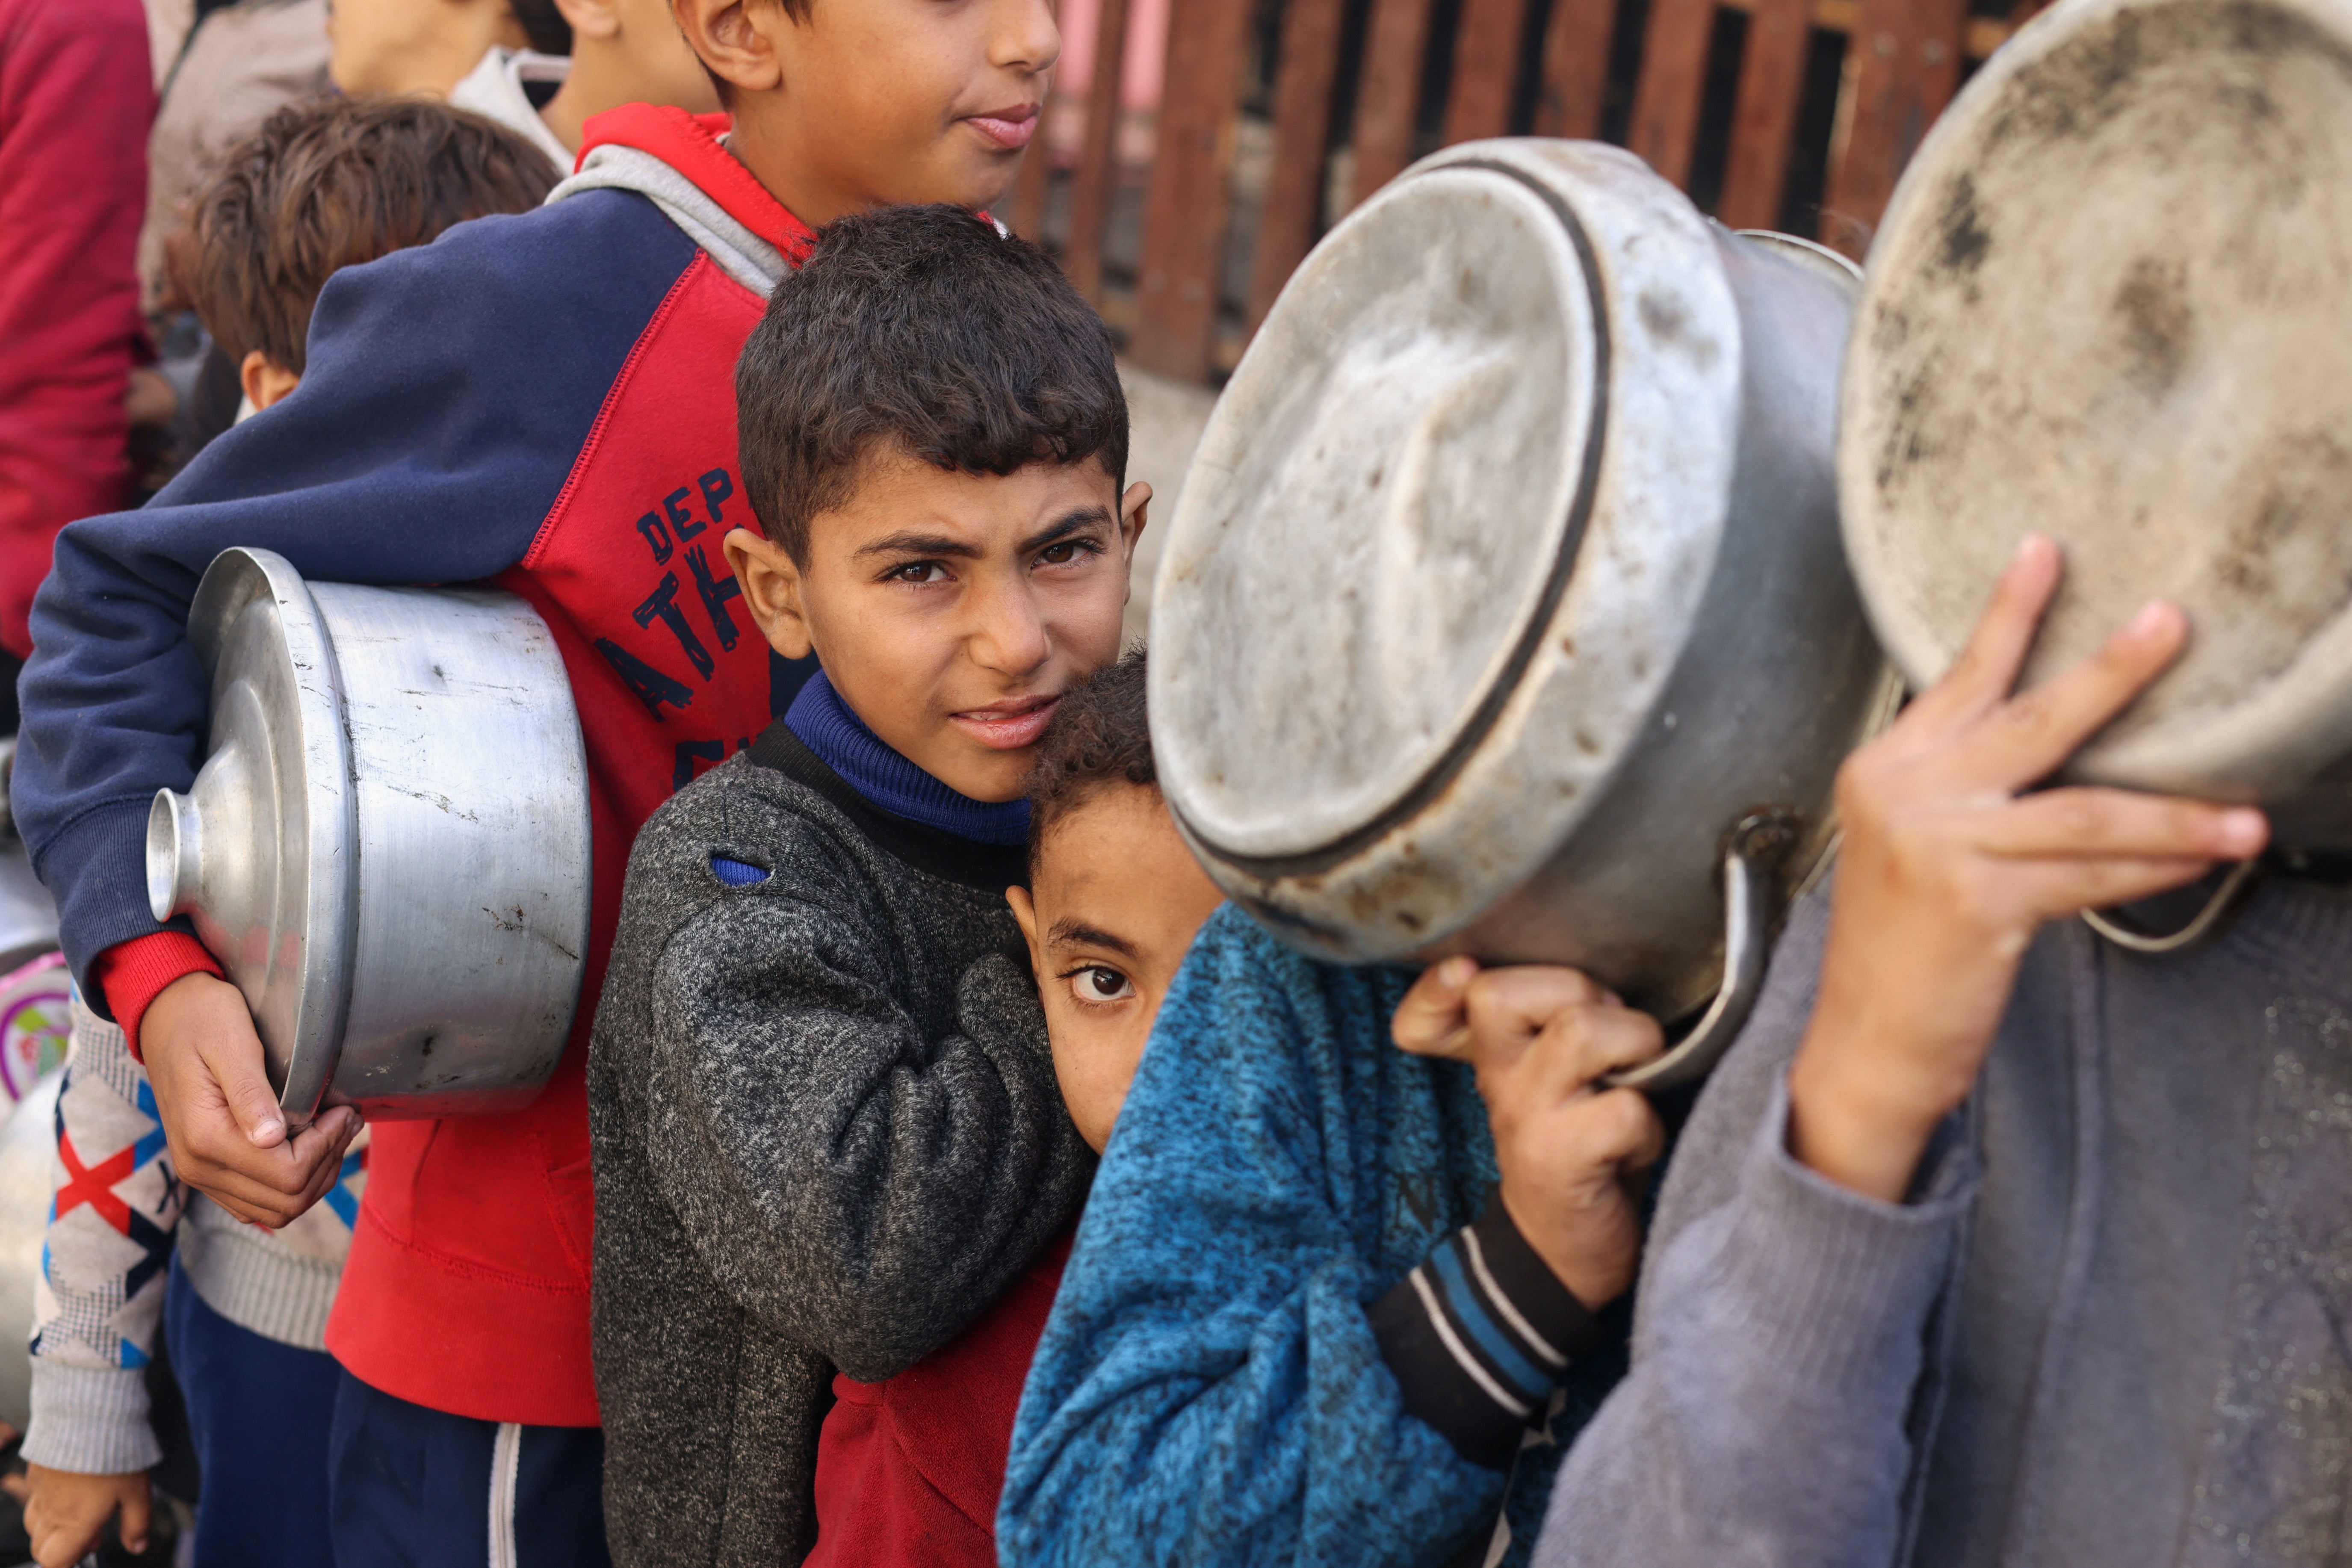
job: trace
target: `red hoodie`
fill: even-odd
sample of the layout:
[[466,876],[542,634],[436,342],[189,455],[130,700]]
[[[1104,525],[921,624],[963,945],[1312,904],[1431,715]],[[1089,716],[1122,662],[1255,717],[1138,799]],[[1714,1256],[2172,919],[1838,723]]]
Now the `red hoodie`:
[[125,395],[141,331],[134,256],[147,190],[146,142],[155,106],[143,9],[137,0],[0,0],[0,647],[22,658],[31,648],[26,619],[36,589],[48,572],[54,538],[65,523],[124,504],[127,478]]
[[[308,576],[326,581],[490,581],[530,600],[554,629],[589,750],[594,863],[592,942],[582,1000],[565,1055],[542,1096],[514,1115],[375,1122],[369,1182],[326,1342],[340,1363],[368,1384],[425,1407],[483,1419],[558,1426],[598,1424],[588,1331],[593,1211],[583,1068],[631,843],[643,822],[677,787],[759,735],[789,695],[718,548],[728,529],[752,521],[737,464],[733,364],[765,301],[639,194],[592,189],[526,216],[459,226],[437,241],[338,275],[319,302],[303,386],[282,405],[221,439],[184,500],[176,485],[113,537],[107,518],[68,535],[75,566],[55,591],[81,616],[115,600],[79,587],[135,550],[205,560],[226,541],[279,549]],[[814,238],[716,140],[726,121],[635,104],[590,121],[583,159],[604,145],[651,153],[753,237],[796,265]],[[107,947],[92,969],[116,1016],[131,1030],[162,986],[211,963],[189,936],[160,931]],[[46,878],[76,854],[92,868],[66,890],[68,937],[128,913],[100,874],[120,828],[86,812],[36,847]],[[320,518],[367,519],[366,529],[321,527]],[[104,643],[69,657],[118,660]]]

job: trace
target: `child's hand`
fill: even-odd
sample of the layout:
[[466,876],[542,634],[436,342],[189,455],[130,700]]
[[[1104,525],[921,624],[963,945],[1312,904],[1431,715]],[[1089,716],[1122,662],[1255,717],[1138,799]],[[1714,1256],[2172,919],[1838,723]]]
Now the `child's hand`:
[[2091,658],[2027,692],[2011,695],[2062,570],[2056,545],[2030,536],[1999,582],[1991,604],[1950,673],[1843,767],[1836,794],[1844,827],[1818,1001],[1790,1076],[1791,1151],[1802,1163],[1851,1189],[1894,1203],[1905,1196],[1933,1130],[1970,1091],[2005,1011],[2021,958],[2040,925],[2193,881],[2218,862],[2254,856],[2268,836],[2262,813],[2110,789],[2074,787],[2021,794],[2053,773],[2172,661],[2186,641],[2186,616],[2174,605],[2152,601]]
[[1523,1236],[1578,1300],[1596,1310],[1623,1292],[1633,1280],[1640,1252],[1639,1181],[1664,1152],[1664,1129],[1647,1100],[1635,1090],[1596,1089],[1604,1074],[1650,1059],[1663,1047],[1657,1022],[1632,1009],[1576,970],[1520,964],[1481,972],[1474,959],[1454,956],[1427,969],[1399,1005],[1391,1027],[1397,1045],[1410,1053],[1472,1063],[1493,1131],[1504,1205]]
[[107,1523],[120,1510],[121,1542],[134,1556],[145,1552],[152,1519],[152,1502],[148,1477],[144,1472],[100,1475],[82,1474],[29,1465],[25,1478],[7,1477],[7,1489],[25,1502],[25,1526],[39,1568],[72,1568],[96,1548]]
[[184,975],[158,994],[142,1019],[140,1046],[178,1176],[240,1219],[274,1228],[292,1223],[340,1179],[341,1159],[362,1122],[350,1107],[329,1107],[305,1130],[291,1139],[267,1076],[263,1052],[241,991],[226,982],[200,973]]

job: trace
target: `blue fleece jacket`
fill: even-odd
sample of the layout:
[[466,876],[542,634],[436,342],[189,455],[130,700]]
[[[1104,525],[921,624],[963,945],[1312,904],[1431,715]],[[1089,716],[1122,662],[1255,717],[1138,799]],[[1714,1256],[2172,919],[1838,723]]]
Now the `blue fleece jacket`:
[[[1286,949],[1232,905],[1204,925],[1167,998],[1097,1176],[1017,1418],[998,1523],[999,1557],[1008,1565],[1440,1563],[1459,1550],[1481,1563],[1508,1484],[1514,1563],[1524,1562],[1564,1444],[1622,1370],[1615,1347],[1574,1361],[1546,1437],[1531,1431],[1515,1466],[1473,1463],[1444,1433],[1410,1411],[1394,1336],[1375,1330],[1376,1311],[1475,1226],[1496,1177],[1491,1135],[1469,1068],[1405,1056],[1390,1043],[1389,1021],[1412,972],[1320,964]],[[1464,1301],[1445,1320],[1462,1335],[1492,1331]]]

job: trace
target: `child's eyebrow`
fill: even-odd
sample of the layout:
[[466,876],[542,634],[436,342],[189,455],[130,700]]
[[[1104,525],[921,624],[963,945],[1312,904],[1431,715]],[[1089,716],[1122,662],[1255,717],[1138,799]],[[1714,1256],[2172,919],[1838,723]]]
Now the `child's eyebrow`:
[[913,554],[977,559],[982,552],[971,544],[945,535],[927,535],[908,531],[889,535],[858,549],[855,553],[860,557],[883,554]]
[[1070,534],[1089,527],[1108,524],[1112,519],[1108,510],[1098,505],[1073,510],[1037,534],[1024,542],[1021,548],[1023,554],[1045,547]]
[[1141,955],[1134,944],[1120,937],[1066,916],[1054,924],[1049,932],[1049,945],[1077,944],[1108,949],[1131,959],[1139,959]]

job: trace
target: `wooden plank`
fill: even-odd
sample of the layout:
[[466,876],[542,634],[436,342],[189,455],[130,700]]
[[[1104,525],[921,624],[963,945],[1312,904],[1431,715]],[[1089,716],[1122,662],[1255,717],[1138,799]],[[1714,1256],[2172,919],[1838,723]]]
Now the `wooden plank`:
[[1735,101],[1728,159],[1717,217],[1732,228],[1777,228],[1812,37],[1809,0],[1758,0],[1748,25],[1743,62]]
[[1968,0],[1864,0],[1850,46],[1853,63],[1852,111],[1843,148],[1835,149],[1824,206],[1851,223],[1874,226],[1905,164],[1957,87],[1968,18]]
[[1429,39],[1433,0],[1372,0],[1351,140],[1356,165],[1349,205],[1357,205],[1401,172],[1412,159],[1424,54]]
[[1460,16],[1442,135],[1446,144],[1507,134],[1526,26],[1528,0],[1465,0]]
[[1253,335],[1285,282],[1309,250],[1321,226],[1332,105],[1346,7],[1344,0],[1288,0],[1282,26],[1275,82],[1272,167],[1260,210],[1246,313],[1246,331]]
[[1080,156],[1071,182],[1069,237],[1064,250],[1063,268],[1080,293],[1099,309],[1102,303],[1102,258],[1113,183],[1116,176],[1130,0],[1099,0],[1095,61],[1092,67]]
[[[2024,20],[2014,12],[2009,19],[1970,16],[1964,33],[1966,57],[1972,60],[1983,60],[2000,47]],[[1811,9],[1812,26],[1825,31],[1850,34],[1859,26],[1863,0],[1813,0]],[[1724,8],[1752,12],[1758,0],[1717,0]],[[2049,0],[2019,0],[2021,5],[2032,8],[2028,15],[2045,7]]]
[[1129,353],[1139,364],[1181,379],[1205,381],[1210,368],[1220,268],[1231,205],[1230,170],[1252,0],[1184,0],[1182,25],[1171,24],[1159,132],[1142,232],[1136,328]]
[[1628,147],[1662,176],[1679,186],[1687,181],[1704,91],[1707,58],[1715,20],[1716,0],[1653,0],[1628,135]]
[[1608,71],[1618,5],[1616,0],[1555,0],[1546,31],[1534,130],[1538,136],[1588,139],[1599,137],[1605,104]]

